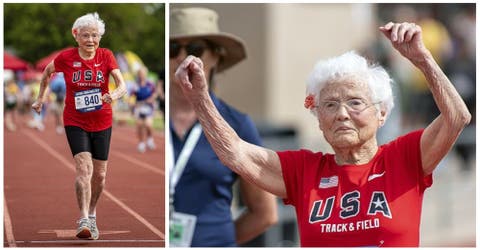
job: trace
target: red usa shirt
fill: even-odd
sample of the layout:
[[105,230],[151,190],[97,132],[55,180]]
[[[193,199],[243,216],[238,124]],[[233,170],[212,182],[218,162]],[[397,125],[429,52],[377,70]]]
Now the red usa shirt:
[[400,137],[388,144],[380,146],[378,151],[374,157],[369,163],[361,165],[337,165],[332,154],[313,153],[307,150],[278,152],[282,167],[282,171],[288,197],[283,202],[293,205],[296,211],[302,247],[330,247],[339,246],[343,247],[362,246],[401,247],[417,247],[419,243],[419,228],[424,190],[432,184],[432,174],[424,177],[421,164],[420,147],[420,140],[423,130],[419,130]]
[[87,131],[92,132],[104,130],[112,126],[112,109],[110,104],[102,103],[101,98],[102,95],[109,92],[108,85],[109,76],[112,70],[118,68],[114,55],[109,49],[103,48],[98,48],[94,58],[90,60],[85,60],[80,57],[77,47],[61,52],[54,60],[55,71],[64,73],[66,84],[66,93],[64,113],[64,126],[77,126]]

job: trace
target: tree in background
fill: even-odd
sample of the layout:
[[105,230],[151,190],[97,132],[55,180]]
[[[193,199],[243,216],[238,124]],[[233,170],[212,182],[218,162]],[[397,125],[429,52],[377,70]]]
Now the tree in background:
[[158,73],[164,66],[164,47],[165,35],[164,3],[35,3],[4,3],[4,41],[5,49],[13,50],[17,55],[33,64],[40,59],[48,55],[52,52],[70,46],[75,46],[75,41],[71,34],[71,28],[76,18],[91,12],[98,12],[100,16],[106,23],[106,30],[101,42],[101,47],[107,47],[115,53],[130,50],[136,53],[150,70]]

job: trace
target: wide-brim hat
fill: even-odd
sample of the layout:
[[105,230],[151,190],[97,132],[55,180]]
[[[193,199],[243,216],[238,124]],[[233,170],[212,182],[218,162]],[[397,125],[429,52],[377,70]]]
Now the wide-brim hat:
[[217,68],[217,72],[220,72],[231,67],[246,58],[247,55],[244,41],[240,38],[232,34],[220,31],[218,24],[218,16],[216,12],[212,10],[204,8],[194,7],[195,8],[172,9],[170,12],[170,40],[175,39],[190,38],[198,38],[205,39],[223,48],[223,52]]

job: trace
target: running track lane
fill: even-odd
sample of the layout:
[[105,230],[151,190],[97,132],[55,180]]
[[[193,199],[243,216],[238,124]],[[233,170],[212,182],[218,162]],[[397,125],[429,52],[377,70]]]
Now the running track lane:
[[164,246],[165,218],[164,207],[164,138],[162,134],[156,134],[157,149],[144,154],[136,153],[135,129],[128,127],[114,127],[113,131],[106,187],[97,206],[97,222],[101,235],[98,241],[77,240],[74,236],[78,214],[74,188],[74,166],[65,135],[56,135],[52,128],[41,133],[22,126],[16,133],[4,132],[4,246],[35,247],[72,247],[76,246],[89,247],[121,247]]

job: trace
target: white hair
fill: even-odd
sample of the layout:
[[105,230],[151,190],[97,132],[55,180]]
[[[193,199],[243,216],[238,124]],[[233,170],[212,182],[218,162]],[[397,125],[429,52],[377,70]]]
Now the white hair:
[[[339,56],[317,62],[313,70],[307,80],[307,86],[306,91],[308,96],[310,95],[314,97],[314,103],[317,108],[319,105],[319,98],[320,92],[327,83],[333,80],[341,78],[345,76],[359,76],[366,80],[370,91],[372,102],[379,102],[385,111],[387,117],[394,105],[392,90],[391,85],[393,81],[384,68],[378,65],[369,64],[365,58],[359,55],[354,51],[350,51]],[[317,115],[316,109],[311,109],[312,114]]]
[[72,30],[72,35],[76,36],[75,35],[78,31],[80,29],[86,27],[97,27],[99,32],[99,35],[102,36],[105,32],[105,25],[104,21],[100,18],[97,12],[93,13],[89,13],[76,19],[76,20],[73,25]]

